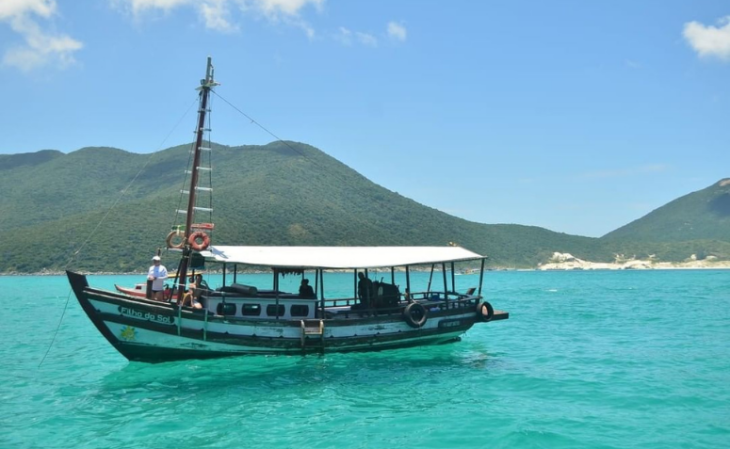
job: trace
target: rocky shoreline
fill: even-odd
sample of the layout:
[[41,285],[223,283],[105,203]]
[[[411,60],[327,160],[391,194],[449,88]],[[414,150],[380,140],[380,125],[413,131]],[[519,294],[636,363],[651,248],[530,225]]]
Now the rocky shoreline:
[[575,257],[568,253],[563,253],[555,252],[552,257],[547,263],[539,264],[537,270],[544,271],[592,270],[641,270],[660,269],[664,270],[673,269],[730,269],[730,261],[716,259],[711,256],[705,259],[700,260],[694,255],[682,262],[664,262],[656,260],[652,257],[645,259],[638,259],[634,257],[627,258],[622,255],[616,255],[614,262],[592,262],[583,260]]

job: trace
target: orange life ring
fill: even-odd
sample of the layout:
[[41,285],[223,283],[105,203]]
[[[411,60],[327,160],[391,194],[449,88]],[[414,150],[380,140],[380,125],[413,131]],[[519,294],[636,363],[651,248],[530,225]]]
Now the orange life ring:
[[202,231],[198,231],[191,234],[188,239],[188,242],[193,250],[200,251],[207,249],[210,244],[210,239],[209,235]]
[[[179,249],[183,248],[185,242],[185,238],[183,233],[179,231],[172,231],[167,235],[166,242],[167,248],[172,249],[174,248]],[[180,237],[180,241],[177,243],[173,243],[173,239],[176,237]]]

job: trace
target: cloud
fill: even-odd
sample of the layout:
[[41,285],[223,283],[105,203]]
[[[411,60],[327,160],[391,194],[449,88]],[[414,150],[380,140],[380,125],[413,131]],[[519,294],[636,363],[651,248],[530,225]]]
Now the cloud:
[[357,31],[353,31],[344,27],[339,27],[338,32],[334,35],[334,39],[344,45],[349,46],[356,42],[365,46],[376,47],[378,46],[378,38],[371,34]]
[[313,28],[299,16],[301,10],[312,4],[317,10],[321,10],[325,0],[110,0],[115,4],[128,8],[134,16],[139,19],[145,14],[156,10],[168,13],[175,9],[185,7],[197,9],[201,21],[205,24],[206,28],[222,32],[238,31],[238,26],[233,20],[231,10],[235,8],[242,14],[258,14],[273,22],[280,22],[303,30],[310,39],[314,37],[315,32]]
[[387,32],[390,38],[403,42],[407,39],[407,32],[406,28],[402,25],[392,21],[387,24]]
[[192,4],[193,0],[117,0],[117,3],[125,4],[125,3],[129,4],[133,14],[137,15],[142,13],[147,10],[153,10],[157,9],[165,11],[169,11],[177,7],[188,4]]
[[342,43],[344,45],[348,45],[348,46],[352,44],[352,32],[348,29],[344,27],[340,27],[338,31],[340,31],[335,35],[335,39]]
[[295,16],[299,14],[299,11],[309,4],[314,5],[318,10],[322,8],[325,0],[250,0],[246,1],[244,0],[244,3],[252,3],[258,9],[268,16],[272,17],[277,17],[282,14],[286,16]]
[[[377,47],[379,43],[379,38],[370,33],[356,31],[352,31],[344,27],[340,27],[339,32],[335,35],[335,39],[344,45],[352,45],[353,39],[364,46]],[[391,39],[403,42],[406,40],[407,32],[404,26],[394,22],[389,22],[387,26],[387,34]],[[386,39],[381,33],[380,38]]]
[[683,36],[700,57],[716,57],[726,60],[730,60],[730,15],[718,20],[718,27],[711,26],[707,26],[695,21],[689,22],[684,25]]
[[314,39],[316,33],[313,27],[312,27],[305,21],[297,17],[287,17],[282,20],[285,24],[301,29],[310,40]]
[[238,30],[237,26],[228,21],[227,17],[229,13],[225,0],[219,0],[215,1],[209,1],[200,4],[199,8],[207,28],[217,30],[223,32],[233,32]]
[[25,40],[23,44],[16,45],[6,50],[1,60],[4,65],[16,67],[24,71],[28,71],[51,64],[56,64],[59,68],[64,68],[74,62],[73,53],[84,47],[82,43],[66,35],[55,35],[44,31],[36,20],[38,17],[49,21],[56,13],[56,0],[3,0],[0,4],[0,22],[8,22],[12,30],[20,35]]
[[357,32],[355,34],[359,42],[363,44],[364,45],[375,47],[379,44],[377,38],[372,35],[367,33]]
[[3,0],[0,4],[0,20],[5,20],[24,15],[29,12],[47,18],[54,14],[56,7],[55,0]]

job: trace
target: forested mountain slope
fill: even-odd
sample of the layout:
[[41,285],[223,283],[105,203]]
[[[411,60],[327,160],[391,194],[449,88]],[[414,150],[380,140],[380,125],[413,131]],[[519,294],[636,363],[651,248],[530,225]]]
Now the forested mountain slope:
[[[214,231],[212,244],[281,245],[444,245],[453,242],[489,257],[491,267],[534,267],[557,251],[569,253],[586,260],[611,260],[616,250],[654,253],[661,257],[687,258],[689,247],[675,247],[669,242],[625,245],[627,240],[619,237],[598,239],[553,232],[542,228],[510,224],[488,225],[460,219],[418,203],[378,185],[314,147],[296,142],[275,142],[267,145],[230,147],[213,144]],[[92,271],[122,272],[144,270],[156,248],[164,246],[164,238],[172,227],[175,210],[181,208],[181,190],[189,158],[189,144],[150,154],[135,154],[112,148],[85,148],[66,155],[53,151],[0,157],[0,227],[7,237],[0,241],[0,272],[34,272],[69,268]],[[712,242],[693,242],[702,249],[712,247]],[[174,265],[172,255],[166,255],[170,265]]]
[[704,239],[711,239],[730,242],[730,179],[723,179],[702,190],[688,194],[666,204],[643,217],[605,235],[602,239],[615,241],[619,240],[637,242],[674,242]]

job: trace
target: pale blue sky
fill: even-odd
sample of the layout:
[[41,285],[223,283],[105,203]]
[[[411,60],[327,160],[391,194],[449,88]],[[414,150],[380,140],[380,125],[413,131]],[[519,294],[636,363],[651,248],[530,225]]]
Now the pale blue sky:
[[[477,222],[535,225],[570,234],[601,236],[674,199],[730,176],[728,133],[730,121],[730,1],[478,1],[252,0],[0,0],[0,93],[2,97],[0,153],[10,154],[55,149],[68,153],[87,146],[110,146],[144,154],[192,140],[193,112],[167,137],[196,98],[194,88],[204,73],[206,55],[213,56],[219,94],[284,139],[314,145],[379,184],[426,205]],[[268,143],[272,138],[214,96],[213,140],[228,145]]]

